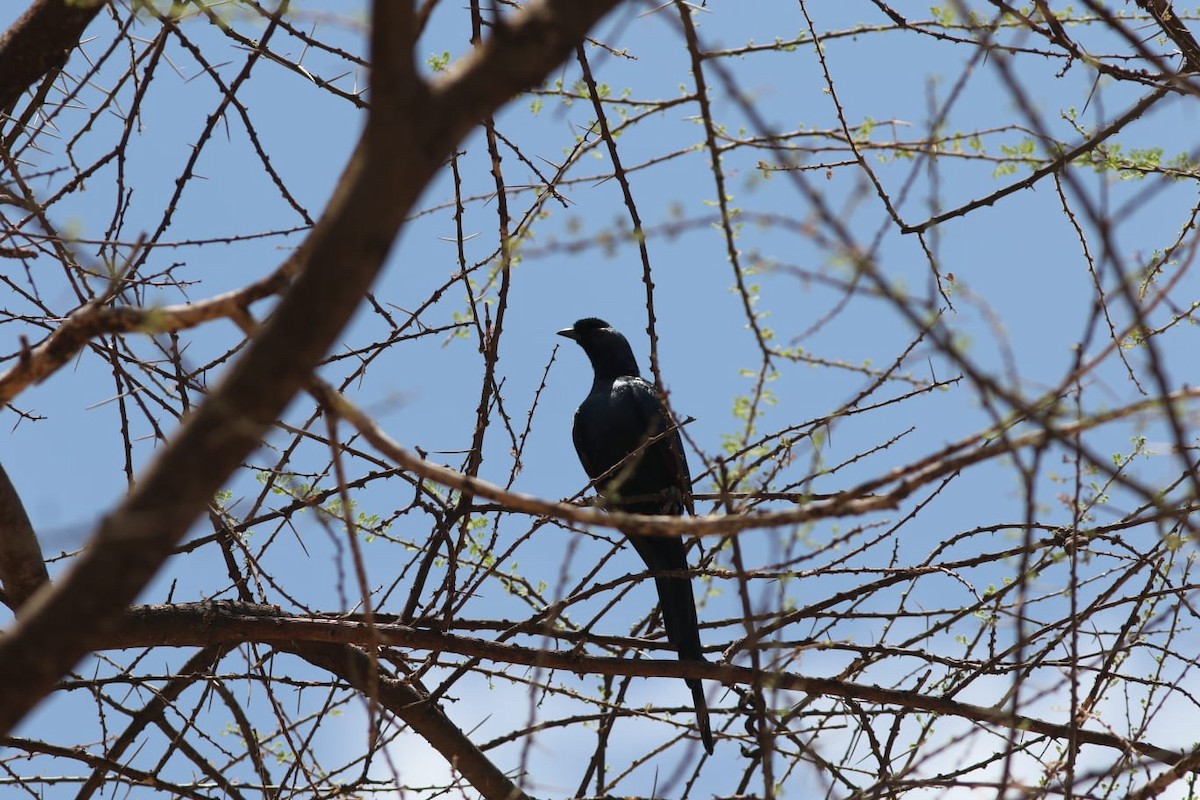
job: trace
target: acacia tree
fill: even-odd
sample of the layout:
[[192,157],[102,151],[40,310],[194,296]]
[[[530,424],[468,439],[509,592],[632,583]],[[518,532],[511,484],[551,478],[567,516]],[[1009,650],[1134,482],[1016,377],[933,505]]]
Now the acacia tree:
[[[0,578],[11,617],[0,640],[1,784],[30,797],[554,796],[893,795],[983,788],[1028,796],[1182,796],[1200,763],[1186,720],[1197,712],[1194,625],[1195,390],[1190,388],[1197,170],[1193,127],[1200,53],[1182,10],[1149,0],[1132,7],[954,2],[925,12],[882,3],[709,4],[555,0],[517,4],[375,2],[359,14],[333,5],[37,0],[0,41],[3,124],[3,404],[11,429],[0,482]],[[588,381],[580,353],[553,351],[553,331],[591,313],[620,322],[682,425],[700,516],[680,519],[606,514],[575,467],[566,429]],[[673,661],[652,608],[651,580],[623,552],[621,529],[691,539],[709,665]],[[718,744],[713,757],[699,749],[681,676],[705,680]]]

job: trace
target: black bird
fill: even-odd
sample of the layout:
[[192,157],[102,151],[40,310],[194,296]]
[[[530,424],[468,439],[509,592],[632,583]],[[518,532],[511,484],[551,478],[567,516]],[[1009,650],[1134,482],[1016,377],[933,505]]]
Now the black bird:
[[[580,344],[595,370],[591,390],[574,415],[573,442],[582,466],[610,507],[629,513],[682,516],[690,507],[691,480],[679,431],[670,427],[668,416],[653,385],[640,377],[635,357],[626,338],[601,319],[586,318],[556,333]],[[681,660],[704,662],[690,578],[660,573],[689,570],[683,538],[651,536],[623,532],[655,577],[666,635]],[[693,696],[699,730],[706,752],[713,753],[713,743],[702,683],[697,679],[686,679]]]

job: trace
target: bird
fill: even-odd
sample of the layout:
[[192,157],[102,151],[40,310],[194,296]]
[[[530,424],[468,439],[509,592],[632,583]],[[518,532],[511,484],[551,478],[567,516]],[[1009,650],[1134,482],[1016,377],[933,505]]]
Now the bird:
[[[592,387],[573,417],[572,438],[579,461],[610,509],[637,514],[681,516],[691,509],[691,478],[679,430],[674,427],[654,385],[642,378],[628,339],[603,320],[591,317],[578,320],[556,334],[575,341],[583,350],[595,371]],[[666,635],[681,661],[704,661],[690,577],[679,575],[689,569],[682,537],[651,536],[621,531],[654,576]],[[706,751],[711,755],[714,751],[708,709],[700,679],[685,679],[692,694],[699,732]]]

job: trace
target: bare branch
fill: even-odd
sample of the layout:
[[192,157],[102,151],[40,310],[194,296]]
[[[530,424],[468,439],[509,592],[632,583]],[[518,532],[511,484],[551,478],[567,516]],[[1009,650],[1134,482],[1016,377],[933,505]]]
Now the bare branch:
[[[85,652],[80,631],[111,629],[122,611],[151,578],[227,477],[252,451],[311,372],[362,299],[389,252],[397,231],[424,187],[472,124],[513,95],[539,81],[570,52],[571,43],[617,2],[558,2],[530,4],[510,25],[500,26],[478,56],[431,95],[402,67],[380,69],[365,132],[326,211],[289,266],[297,278],[276,311],[212,395],[181,428],[127,498],[104,521],[86,551],[54,589],[37,594],[20,622],[0,639],[0,682],[9,687],[0,699],[0,731],[9,731]],[[412,40],[404,5],[380,0],[375,9],[380,16],[373,44],[382,48]],[[410,52],[386,56],[411,64]]]
[[48,72],[62,67],[88,25],[107,4],[106,0],[36,0],[0,39],[0,110],[8,113],[22,93]]

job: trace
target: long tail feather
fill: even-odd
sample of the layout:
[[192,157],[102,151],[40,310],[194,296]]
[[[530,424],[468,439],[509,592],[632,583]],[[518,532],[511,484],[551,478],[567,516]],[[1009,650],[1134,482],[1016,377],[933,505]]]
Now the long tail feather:
[[711,756],[714,751],[714,745],[712,736],[708,709],[701,681],[697,679],[690,679],[686,681],[692,693],[698,729],[706,752]]

